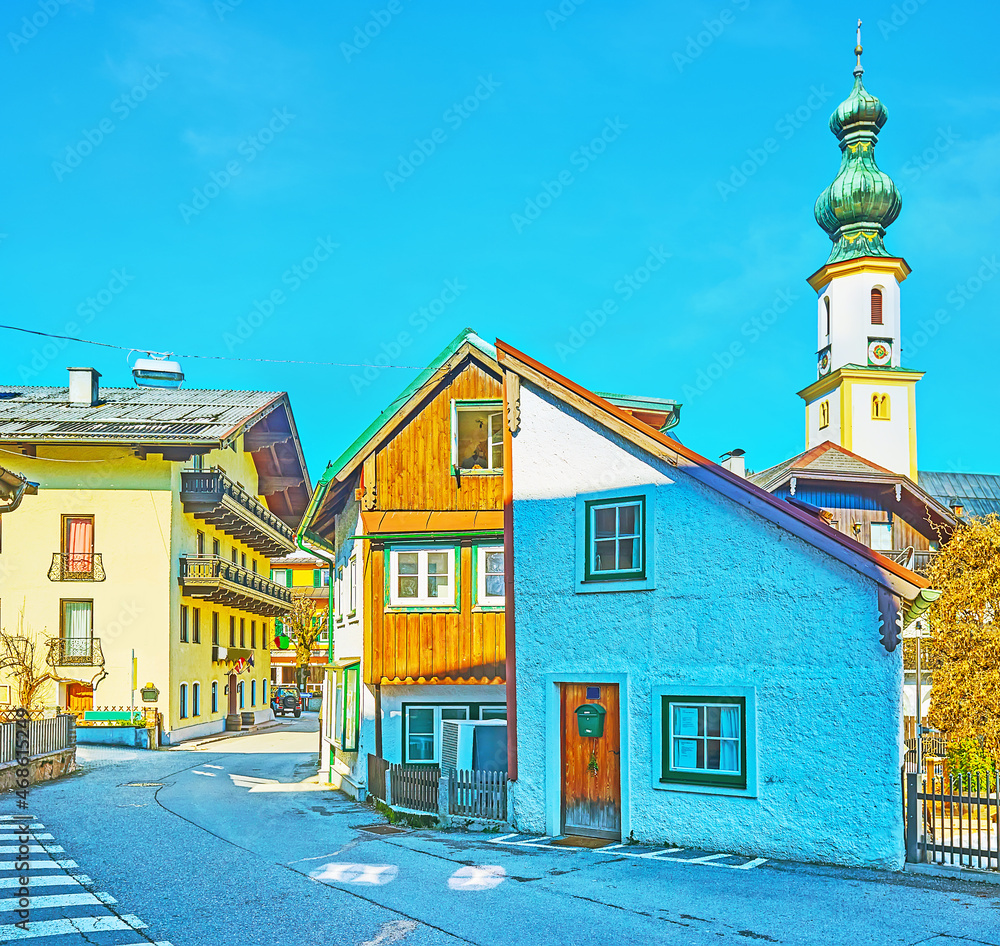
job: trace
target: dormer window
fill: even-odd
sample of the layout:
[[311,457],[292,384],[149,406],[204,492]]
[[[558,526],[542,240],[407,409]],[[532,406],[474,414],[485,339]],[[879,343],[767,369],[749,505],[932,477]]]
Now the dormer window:
[[453,470],[460,473],[500,473],[503,468],[503,447],[502,402],[498,400],[481,400],[477,401],[452,401],[451,448],[451,461]]
[[871,325],[883,325],[882,298],[882,291],[876,287],[871,290]]

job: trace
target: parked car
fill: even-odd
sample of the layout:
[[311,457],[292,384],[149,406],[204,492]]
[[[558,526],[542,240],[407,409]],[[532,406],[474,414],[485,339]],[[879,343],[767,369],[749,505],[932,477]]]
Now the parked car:
[[299,691],[291,687],[280,687],[272,690],[271,707],[276,716],[284,716],[288,713],[292,713],[295,718],[299,718],[302,714],[303,708],[303,700]]

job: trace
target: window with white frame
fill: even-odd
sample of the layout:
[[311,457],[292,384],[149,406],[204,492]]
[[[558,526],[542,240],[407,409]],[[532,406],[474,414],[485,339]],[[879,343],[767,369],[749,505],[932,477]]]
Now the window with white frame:
[[507,720],[507,706],[502,704],[497,705],[485,705],[480,708],[480,720]]
[[192,716],[196,717],[201,715],[201,690],[200,683],[194,683],[192,686]]
[[342,676],[343,695],[342,699],[343,713],[343,720],[341,730],[341,748],[345,751],[357,751],[358,743],[360,716],[360,664],[354,664],[344,668]]
[[504,550],[502,545],[494,546],[479,546],[477,550],[476,603],[480,606],[501,606],[505,605]]
[[390,550],[390,604],[397,607],[416,606],[454,606],[456,599],[455,571],[456,551],[455,547],[422,549],[396,548]]
[[354,615],[356,611],[357,587],[357,556],[353,554],[349,561],[348,568],[348,597],[349,615]]
[[428,763],[433,764],[439,762],[441,728],[442,720],[450,719],[467,720],[470,714],[468,706],[440,706],[428,704],[414,704],[405,706],[404,719],[405,730],[404,749],[404,761],[410,763]]
[[653,786],[661,789],[756,795],[755,692],[752,687],[686,687],[682,686],[654,688],[654,746],[658,757],[654,761]]
[[452,416],[452,451],[451,462],[454,470],[467,473],[500,473],[503,468],[503,424],[502,401],[493,399],[469,401],[453,400],[451,404]]
[[188,685],[184,683],[180,684],[179,697],[179,718],[184,719],[188,717]]

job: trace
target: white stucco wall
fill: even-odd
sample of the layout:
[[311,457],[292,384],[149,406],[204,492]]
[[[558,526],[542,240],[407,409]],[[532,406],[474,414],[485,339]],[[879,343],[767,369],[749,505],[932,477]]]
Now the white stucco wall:
[[[558,811],[559,779],[545,775],[559,744],[546,735],[552,678],[621,675],[623,700],[623,834],[633,831],[636,839],[757,855],[897,868],[903,861],[899,752],[902,671],[900,650],[888,655],[880,645],[875,583],[663,462],[653,460],[523,382],[520,428],[513,440],[514,528],[518,737],[518,781],[512,784],[511,805],[516,827],[531,832],[552,831],[553,800]],[[655,686],[672,685],[756,687],[757,797],[663,791],[652,767],[652,692]],[[655,483],[653,516],[656,532],[655,590],[596,594],[574,594],[575,494]]]
[[[817,351],[830,344],[833,371],[848,364],[867,366],[868,337],[889,338],[893,341],[891,367],[900,367],[900,286],[891,274],[861,271],[837,277],[818,293],[818,330]],[[883,325],[871,325],[871,290],[878,287],[882,292]],[[831,335],[825,336],[825,299],[828,295],[831,305]]]

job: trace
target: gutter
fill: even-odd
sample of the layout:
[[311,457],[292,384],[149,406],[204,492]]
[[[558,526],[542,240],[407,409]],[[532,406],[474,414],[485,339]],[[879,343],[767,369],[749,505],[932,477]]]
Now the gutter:
[[38,490],[38,484],[14,474],[21,481],[8,505],[0,506],[0,514],[13,512],[19,507],[25,495],[29,494],[36,495]]
[[429,540],[447,538],[451,539],[493,537],[494,538],[503,534],[503,529],[490,529],[486,530],[458,531],[429,531],[372,533],[349,535],[346,539],[377,541],[401,541],[422,542]]

